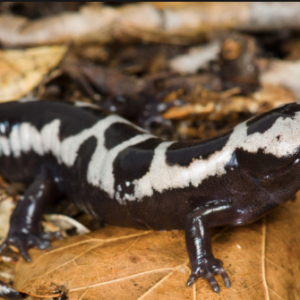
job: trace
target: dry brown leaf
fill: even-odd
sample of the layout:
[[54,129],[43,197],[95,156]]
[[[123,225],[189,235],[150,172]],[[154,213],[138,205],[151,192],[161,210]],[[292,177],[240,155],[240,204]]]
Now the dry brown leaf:
[[[146,231],[109,226],[96,232],[53,243],[52,250],[45,252],[33,248],[30,252],[34,262],[28,264],[20,260],[16,268],[15,288],[31,295],[37,295],[41,297],[52,296],[62,291],[68,291],[69,300],[122,299],[203,299],[242,300],[279,299],[299,299],[300,293],[300,222],[299,218],[300,210],[300,193],[296,202],[290,202],[276,209],[261,220],[248,226],[226,229],[213,236],[213,249],[215,256],[223,260],[227,271],[232,281],[232,287],[228,289],[221,283],[221,294],[215,294],[204,279],[199,279],[193,287],[186,287],[185,284],[190,272],[183,231],[171,231],[167,232],[151,231]],[[221,282],[220,276],[216,276],[217,280]]]
[[7,235],[9,228],[9,223],[10,217],[12,212],[15,207],[14,201],[13,201],[12,197],[8,197],[1,195],[2,196],[6,198],[0,201],[0,236],[1,240],[5,238]]
[[26,49],[24,50],[4,50],[0,51],[0,101],[6,101],[15,100],[25,95],[40,83],[44,75],[45,75],[60,62],[67,50],[67,46],[46,46]]

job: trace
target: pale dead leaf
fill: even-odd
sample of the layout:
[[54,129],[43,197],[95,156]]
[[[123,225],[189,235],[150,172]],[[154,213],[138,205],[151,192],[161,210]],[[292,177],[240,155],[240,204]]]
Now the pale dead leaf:
[[6,237],[9,229],[9,223],[10,217],[15,207],[14,201],[13,201],[12,197],[7,196],[7,198],[4,194],[5,199],[0,202],[0,238],[3,239]]
[[56,67],[63,57],[67,50],[67,46],[42,46],[44,47],[39,47],[20,50],[0,50],[0,102],[6,101],[15,100],[25,95],[39,84],[43,78],[52,68]]
[[300,73],[300,60],[296,61],[276,60],[263,60],[259,62],[261,66],[260,78],[260,82],[264,84],[268,84],[280,86],[284,87],[292,91],[296,96],[299,101],[300,99],[300,87],[299,83]]
[[189,299],[198,300],[211,299],[234,300],[241,299],[245,300],[270,299],[296,299],[300,292],[300,238],[299,234],[300,228],[299,216],[300,212],[300,193],[296,202],[290,202],[276,209],[262,220],[248,226],[225,229],[213,237],[213,250],[216,257],[222,259],[225,267],[231,279],[232,285],[231,289],[226,289],[219,276],[215,276],[221,285],[221,294],[215,294],[204,279],[199,279],[194,287],[186,287],[185,284],[190,272],[183,231],[172,231],[166,232],[137,230],[110,226],[92,233],[53,243],[52,249],[46,252],[34,249],[30,251],[33,261],[30,265],[20,260],[16,268],[15,288],[24,292],[42,297],[51,296],[63,290],[68,292],[69,300],[120,299]]
[[77,233],[80,234],[86,234],[90,232],[90,230],[86,227],[74,219],[65,215],[53,214],[52,214],[43,215],[47,222],[52,222],[49,224],[53,224],[57,229],[53,230],[49,230],[49,231],[53,231],[60,230],[60,231],[64,230],[64,231],[68,230],[72,228],[76,228]]
[[209,64],[210,61],[217,59],[220,51],[220,44],[218,41],[214,41],[202,46],[190,48],[188,53],[177,56],[169,61],[169,65],[171,69],[177,72],[184,74],[194,74],[200,69],[206,68]]

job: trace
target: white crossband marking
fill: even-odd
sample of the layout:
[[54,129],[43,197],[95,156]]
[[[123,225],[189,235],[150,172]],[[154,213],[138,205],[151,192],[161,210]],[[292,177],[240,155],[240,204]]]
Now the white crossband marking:
[[80,146],[90,137],[94,136],[97,140],[97,145],[88,167],[87,180],[90,184],[97,186],[107,192],[110,197],[115,198],[122,204],[126,200],[131,201],[140,200],[147,196],[152,196],[154,191],[161,192],[170,189],[187,187],[191,184],[196,187],[204,180],[210,176],[219,176],[226,173],[225,167],[231,159],[235,150],[239,148],[255,154],[259,149],[263,149],[264,153],[272,154],[279,158],[293,154],[300,149],[300,112],[296,112],[294,118],[279,118],[269,129],[262,133],[257,132],[247,136],[248,125],[244,122],[235,127],[223,149],[211,154],[208,159],[195,158],[188,167],[176,165],[169,165],[166,161],[166,151],[173,142],[161,142],[154,151],[154,156],[148,172],[142,177],[129,182],[124,178],[124,187],[133,185],[134,189],[132,194],[125,193],[122,199],[120,195],[121,190],[115,192],[114,183],[113,164],[118,154],[126,148],[154,137],[143,130],[140,134],[115,146],[108,151],[105,146],[105,132],[112,124],[117,123],[132,124],[119,116],[111,115],[96,123],[93,127],[86,129],[60,142],[59,135],[61,121],[56,119],[46,125],[39,131],[29,123],[24,123],[13,127],[8,138],[0,134],[0,155],[12,155],[16,157],[31,150],[40,155],[51,153],[56,157],[59,163],[63,163],[70,167],[74,165]]

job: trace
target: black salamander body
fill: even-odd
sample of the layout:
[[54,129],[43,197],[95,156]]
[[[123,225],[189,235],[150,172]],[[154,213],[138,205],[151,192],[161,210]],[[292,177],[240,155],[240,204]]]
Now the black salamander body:
[[[221,274],[226,286],[230,287],[230,281],[220,261],[212,255],[209,228],[224,225],[238,226],[253,222],[272,209],[290,199],[300,189],[300,104],[292,103],[279,107],[242,123],[226,134],[211,139],[179,142],[169,142],[153,136],[118,116],[108,115],[99,109],[58,102],[35,101],[26,103],[16,102],[0,104],[0,174],[7,180],[25,182],[29,187],[18,203],[12,215],[9,234],[0,251],[10,244],[17,246],[25,260],[31,261],[26,250],[31,247],[47,248],[51,239],[59,236],[55,233],[44,233],[39,230],[39,223],[45,207],[51,200],[65,195],[74,200],[81,209],[107,223],[116,225],[159,230],[168,229],[184,229],[186,233],[186,244],[192,268],[187,284],[191,285],[199,277],[205,277],[215,292],[219,292],[219,287],[214,277],[216,273]],[[6,294],[7,288],[3,283],[0,296],[17,300],[21,295],[11,290]]]

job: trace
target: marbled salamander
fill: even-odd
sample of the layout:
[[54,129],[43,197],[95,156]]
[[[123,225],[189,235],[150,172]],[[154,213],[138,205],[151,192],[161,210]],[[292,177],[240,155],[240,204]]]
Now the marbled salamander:
[[[26,103],[14,102],[0,104],[0,174],[7,180],[24,182],[29,186],[12,214],[9,233],[0,250],[12,245],[16,246],[26,260],[31,261],[26,249],[33,247],[45,248],[50,245],[49,240],[59,235],[40,232],[39,225],[45,206],[51,201],[65,195],[74,200],[81,209],[105,222],[116,225],[160,230],[165,229],[185,229],[187,249],[192,269],[187,285],[193,284],[198,277],[205,277],[214,291],[219,292],[219,286],[214,276],[217,272],[221,275],[227,288],[231,285],[221,261],[213,257],[208,228],[224,225],[243,225],[254,221],[275,207],[291,198],[300,189],[300,103],[290,103],[269,111],[240,124],[227,133],[210,139],[175,142],[165,141],[148,133],[119,116],[106,114],[99,109],[52,101],[35,101]],[[0,296],[12,299],[21,298],[20,294],[2,284]]]

